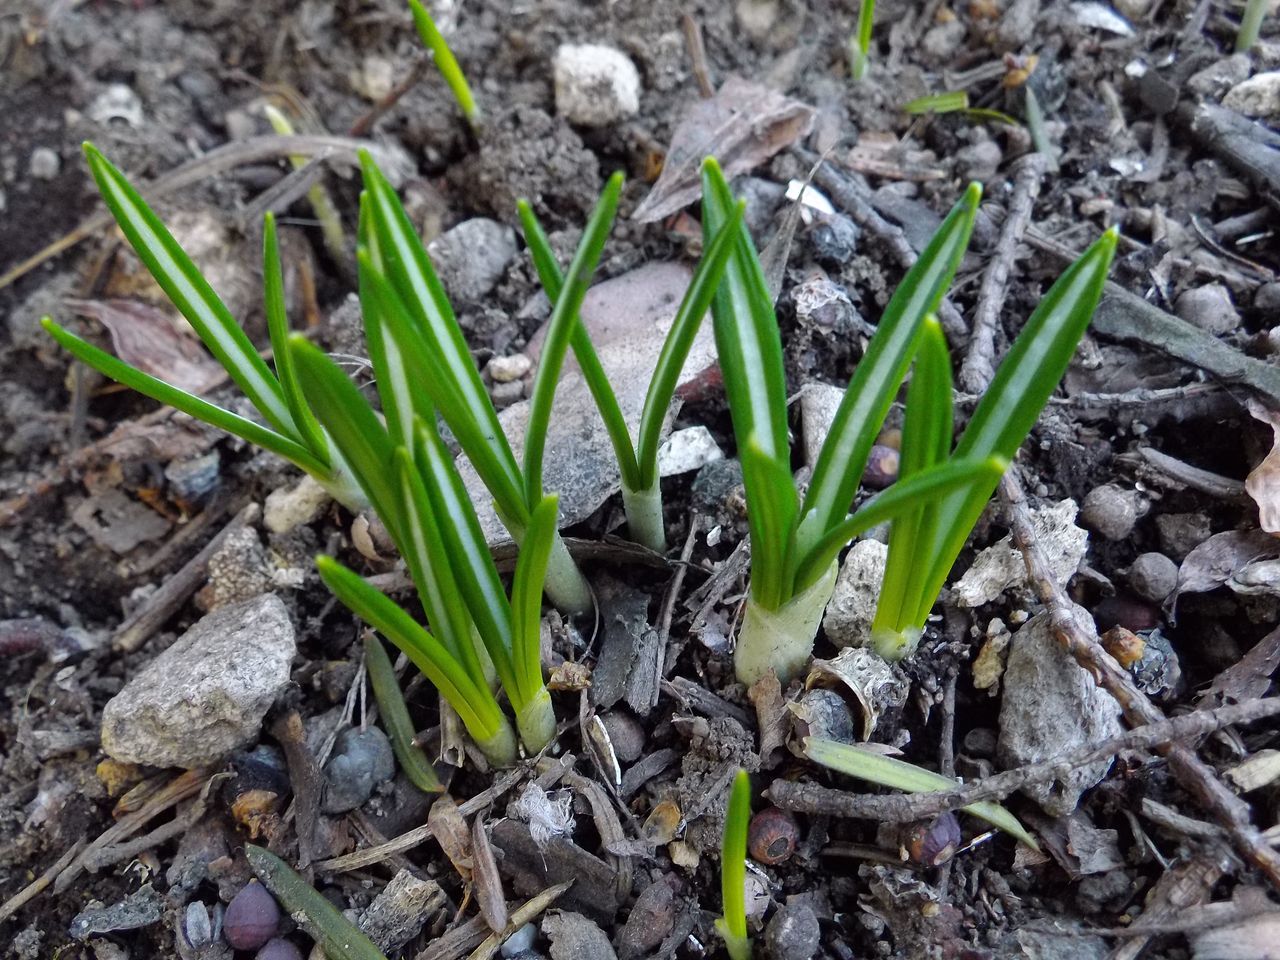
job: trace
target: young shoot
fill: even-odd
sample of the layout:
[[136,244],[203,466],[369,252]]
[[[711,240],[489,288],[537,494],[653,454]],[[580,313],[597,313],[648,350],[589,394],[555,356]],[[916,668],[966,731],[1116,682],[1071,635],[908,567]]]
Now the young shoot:
[[416,734],[393,665],[380,640],[371,632],[367,632],[364,639],[365,667],[385,728],[396,758],[409,780],[423,792],[438,793],[444,789],[424,751],[415,742]]
[[746,770],[739,770],[734,780],[725,817],[721,853],[722,902],[723,916],[715,921],[716,930],[725,941],[726,948],[732,960],[751,960],[752,949],[747,930],[745,907],[745,889],[746,861],[750,812],[750,781]]
[[[367,153],[360,154],[364,177],[360,230],[361,301],[367,318],[371,310],[379,316],[378,326],[384,330],[387,368],[396,380],[418,386],[416,402],[428,402],[439,411],[492,497],[497,513],[517,543],[523,544],[533,511],[543,500],[542,467],[553,396],[574,329],[579,326],[578,312],[612,224],[622,186],[622,174],[612,175],[589,221],[555,303],[533,385],[522,463],[517,462],[475,365],[446,294],[395,191]],[[546,589],[553,602],[565,612],[580,612],[591,608],[590,588],[573,562],[557,531],[554,536]],[[406,429],[393,421],[408,417],[414,409],[407,400],[386,409],[393,431]]]
[[854,34],[850,36],[848,43],[851,76],[856,83],[864,78],[869,67],[869,54],[875,10],[875,0],[861,0],[857,25]]
[[1270,5],[1269,0],[1247,0],[1244,12],[1236,38],[1235,48],[1237,52],[1247,52],[1258,42],[1262,21]]
[[531,510],[508,599],[454,461],[436,430],[434,412],[416,385],[405,379],[386,316],[384,298],[391,294],[374,280],[366,295],[365,315],[371,356],[387,423],[385,427],[356,385],[319,349],[296,334],[288,344],[308,402],[352,467],[356,478],[404,560],[425,611],[429,630],[358,575],[330,557],[319,557],[316,564],[326,585],[352,611],[403,651],[452,705],[478,746],[496,765],[510,764],[516,757],[515,738],[490,688],[490,675],[496,675],[512,704],[521,741],[530,752],[540,751],[555,736],[555,719],[549,694],[543,682],[540,657],[541,596],[555,530],[557,498],[547,495]]
[[477,131],[481,120],[481,114],[465,76],[447,42],[423,4],[418,0],[408,0],[416,28],[423,43],[429,50],[438,70],[452,93],[472,131]]
[[266,427],[139,370],[66,330],[47,317],[41,322],[52,337],[75,357],[102,374],[149,397],[285,458],[315,478],[335,499],[355,511],[366,505],[347,465],[331,445],[304,402],[285,344],[288,333],[280,260],[274,218],[269,214],[265,217],[263,260],[266,314],[275,367],[274,371],[266,364],[234,318],[189,257],[122,173],[88,142],[83,150],[104,202],[144,266],[267,423]]
[[[834,587],[837,556],[852,538],[918,504],[972,484],[975,480],[996,481],[1005,463],[991,456],[959,457],[890,487],[853,514],[848,515],[873,442],[911,362],[926,315],[937,307],[963,255],[981,192],[975,183],[954,208],[887,305],[835,417],[802,503],[792,478],[786,414],[786,389],[779,330],[763,272],[747,229],[739,224],[734,249],[712,307],[715,337],[746,488],[751,544],[751,590],[735,656],[736,676],[748,686],[772,668],[785,684],[808,663],[819,622]],[[728,221],[734,201],[715,160],[704,163],[703,229],[710,237]]]
[[[1060,381],[1100,299],[1116,244],[1116,232],[1111,229],[1090,247],[1050,288],[1013,344],[975,410],[960,441],[952,451],[952,387],[950,359],[944,335],[935,318],[926,319],[907,395],[898,482],[904,483],[947,464],[986,457],[1012,461]],[[927,618],[958,555],[996,487],[997,479],[985,478],[949,491],[898,516],[891,525],[887,564],[872,630],[872,645],[886,659],[899,659],[913,652]]]
[[[580,319],[573,326],[569,340],[585,381],[599,410],[619,464],[623,503],[630,533],[635,541],[659,553],[667,550],[657,461],[661,435],[679,378],[702,320],[719,285],[743,211],[739,203],[725,227],[714,237],[695,271],[666,336],[644,402],[635,443],[615,393],[586,330]],[[557,302],[565,281],[548,239],[528,202],[521,200],[519,210],[527,245],[542,284],[551,302]]]
[[[928,792],[943,792],[955,789],[958,785],[956,781],[909,763],[849,744],[805,737],[803,747],[808,758],[835,771],[887,787],[913,793]],[[960,808],[1007,833],[1033,850],[1039,849],[1035,840],[1012,814],[999,804],[989,801],[980,801]]]

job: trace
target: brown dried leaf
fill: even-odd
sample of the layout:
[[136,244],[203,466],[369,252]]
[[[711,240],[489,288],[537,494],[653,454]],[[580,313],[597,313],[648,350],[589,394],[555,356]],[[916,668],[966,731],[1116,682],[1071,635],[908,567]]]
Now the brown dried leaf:
[[759,752],[761,769],[770,769],[777,764],[773,754],[784,746],[790,727],[790,716],[786,708],[779,681],[773,670],[769,671],[757,681],[747,691],[748,698],[755,708],[759,733]]
[[746,173],[809,133],[815,116],[815,109],[754,82],[730,76],[711,99],[699,100],[691,106],[675,129],[661,176],[632,216],[638,222],[656,221],[677,212],[700,197],[700,167],[704,156],[715,156],[729,179]]
[[1249,399],[1248,404],[1249,413],[1257,420],[1269,425],[1273,432],[1273,447],[1263,460],[1246,476],[1245,489],[1259,507],[1260,527],[1271,534],[1280,533],[1280,414],[1268,409],[1254,399]]
[[206,352],[197,339],[177,327],[169,314],[160,309],[138,301],[121,299],[73,300],[68,303],[78,313],[102,323],[109,331],[115,352],[120,359],[145,372],[193,394],[201,394],[223,378],[223,370]]
[[439,795],[428,811],[427,822],[434,837],[464,882],[471,882],[473,875],[473,858],[470,834],[464,819],[457,805],[448,793]]
[[481,913],[491,930],[498,933],[506,927],[508,920],[508,912],[501,878],[482,816],[478,815],[473,822],[472,830],[473,876],[477,903]]

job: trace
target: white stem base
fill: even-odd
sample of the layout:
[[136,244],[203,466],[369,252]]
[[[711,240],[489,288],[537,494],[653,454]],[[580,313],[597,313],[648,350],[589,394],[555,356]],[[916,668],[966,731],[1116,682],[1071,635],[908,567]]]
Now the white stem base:
[[516,738],[510,725],[504,717],[497,731],[490,738],[482,738],[472,734],[478,748],[492,764],[498,767],[506,767],[515,764],[518,758]]
[[658,553],[665,553],[667,548],[664,525],[662,496],[659,482],[655,482],[652,488],[632,491],[623,486],[622,491],[623,503],[631,538],[636,542]]
[[569,614],[585,613],[593,608],[593,597],[587,581],[576,565],[558,531],[553,538],[544,589],[548,597],[561,612]]
[[891,629],[873,629],[871,633],[870,644],[876,653],[884,660],[892,662],[904,659],[914,652],[922,635],[922,628],[909,627],[900,631]]
[[735,657],[735,671],[738,681],[751,686],[772,668],[784,686],[801,672],[811,658],[815,637],[825,608],[833,593],[838,566],[834,562],[817,582],[778,609],[771,611],[760,606],[752,599],[748,600],[743,623],[738,636]]

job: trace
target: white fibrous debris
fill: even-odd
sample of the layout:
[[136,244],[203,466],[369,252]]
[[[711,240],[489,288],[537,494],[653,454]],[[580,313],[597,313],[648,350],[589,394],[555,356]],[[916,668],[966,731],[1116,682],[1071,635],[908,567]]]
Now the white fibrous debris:
[[520,795],[508,808],[509,815],[528,824],[531,836],[538,848],[543,848],[552,838],[571,834],[576,823],[571,808],[572,798],[571,792],[563,791],[551,796],[534,782],[526,784]]

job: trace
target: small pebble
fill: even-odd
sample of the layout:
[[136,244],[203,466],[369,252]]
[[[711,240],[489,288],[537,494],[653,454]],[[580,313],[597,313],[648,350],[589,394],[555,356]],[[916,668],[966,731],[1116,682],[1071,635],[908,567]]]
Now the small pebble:
[[998,733],[995,729],[987,727],[978,727],[967,732],[963,740],[964,751],[975,757],[990,757],[994,755],[996,748]]
[[517,956],[533,948],[537,933],[537,927],[532,923],[527,923],[510,936],[501,946],[500,952],[503,957],[509,958]]
[[274,898],[261,883],[252,880],[228,903],[223,920],[223,933],[228,943],[236,950],[254,950],[264,946],[275,934],[279,924],[281,912]]
[[810,277],[796,287],[791,294],[795,308],[797,320],[804,324],[839,333],[854,329],[859,319],[859,314],[842,286],[824,277]]
[[1182,319],[1211,334],[1220,335],[1229,333],[1237,329],[1240,323],[1240,317],[1225,286],[1219,283],[1212,283],[1182,292],[1175,304],[1175,312]]
[[490,377],[496,383],[505,383],[520,380],[532,369],[532,361],[525,353],[517,353],[508,356],[494,357],[488,362],[487,369]]
[[1233,87],[1223,98],[1223,106],[1249,117],[1261,119],[1280,116],[1280,70],[1257,74]]
[[1192,75],[1186,82],[1187,89],[1195,95],[1220,99],[1227,91],[1247,79],[1252,69],[1251,59],[1247,53],[1237,53],[1216,62]]
[[525,387],[523,381],[514,380],[505,382],[495,382],[489,392],[495,408],[501,410],[513,405],[524,398]]
[[999,145],[994,140],[983,140],[960,149],[955,156],[958,175],[964,180],[988,181],[995,176],[1003,159],[1003,153]]
[[846,264],[854,255],[860,235],[860,229],[849,218],[839,214],[833,214],[817,218],[807,233],[816,255],[819,259],[836,264]]
[[1273,282],[1261,285],[1255,292],[1253,303],[1254,309],[1271,317],[1280,312],[1280,283]]
[[949,61],[959,49],[965,38],[967,31],[964,23],[956,17],[947,22],[934,25],[926,32],[922,40],[922,46],[924,51],[933,62]]
[[871,489],[883,490],[897,480],[900,464],[900,451],[886,445],[877,443],[871,449],[863,477],[863,484]]
[[338,737],[334,755],[324,767],[326,783],[322,808],[324,812],[332,814],[348,812],[361,806],[369,799],[377,785],[391,779],[395,773],[395,760],[389,741],[384,733],[376,727],[362,729],[354,728],[346,730]]
[[636,67],[626,55],[617,49],[602,45],[573,45],[565,44],[556,51],[553,64],[556,110],[572,123],[588,126],[605,126],[639,112],[640,79]]
[[485,218],[472,218],[456,225],[428,244],[428,252],[448,293],[455,303],[478,303],[490,292],[503,276],[507,266],[518,251],[515,233],[510,226]]
[[1161,115],[1171,112],[1177,103],[1179,95],[1179,87],[1154,69],[1149,69],[1138,79],[1138,91],[1140,99],[1154,114]]
[[774,960],[810,960],[817,954],[820,943],[820,928],[816,914],[809,904],[801,902],[782,904],[766,926],[764,939],[768,955]]
[[47,147],[38,147],[32,152],[29,163],[29,172],[32,177],[42,180],[51,180],[59,174],[61,166],[61,160],[57,152]]
[[1208,517],[1200,513],[1171,513],[1158,516],[1155,523],[1162,550],[1167,555],[1176,562],[1181,562],[1196,547],[1208,539],[1212,532]]
[[1132,564],[1128,575],[1130,585],[1140,597],[1158,603],[1163,602],[1176,587],[1178,576],[1178,565],[1162,553],[1148,552],[1137,557]]
[[1091,490],[1084,499],[1080,515],[1084,526],[1095,531],[1108,540],[1117,541],[1125,539],[1131,533],[1138,518],[1138,507],[1136,494],[1113,485],[1104,485]]
[[303,960],[303,955],[297,946],[285,939],[276,937],[270,940],[260,949],[256,956],[256,960]]
[[601,718],[617,758],[621,763],[628,764],[633,762],[641,756],[646,740],[645,730],[637,720],[623,710],[614,710],[604,714]]
[[675,900],[671,885],[662,878],[647,886],[639,896],[616,939],[620,960],[636,960],[651,953],[670,935],[674,926]]
[[1136,683],[1143,692],[1157,699],[1168,699],[1182,691],[1182,676],[1179,658],[1169,641],[1158,629],[1153,629],[1147,635],[1141,658],[1131,669]]

